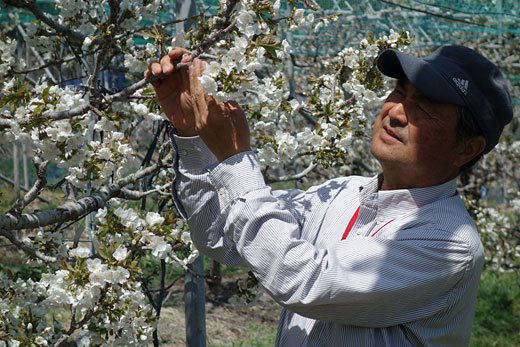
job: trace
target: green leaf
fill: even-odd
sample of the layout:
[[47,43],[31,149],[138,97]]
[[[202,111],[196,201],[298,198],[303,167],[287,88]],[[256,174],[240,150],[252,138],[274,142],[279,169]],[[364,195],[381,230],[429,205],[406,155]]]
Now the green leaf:
[[45,88],[42,93],[42,99],[44,100],[45,104],[49,103],[49,92],[50,86],[49,86]]
[[14,108],[25,102],[28,102],[30,99],[30,94],[27,90],[25,84],[21,83],[19,83],[15,88],[15,89],[12,93],[8,94],[7,94],[1,99],[0,100],[0,108],[4,107],[11,104]]
[[103,259],[109,259],[111,255],[109,252],[108,247],[107,247],[104,245],[100,245],[98,249],[98,253],[100,254]]

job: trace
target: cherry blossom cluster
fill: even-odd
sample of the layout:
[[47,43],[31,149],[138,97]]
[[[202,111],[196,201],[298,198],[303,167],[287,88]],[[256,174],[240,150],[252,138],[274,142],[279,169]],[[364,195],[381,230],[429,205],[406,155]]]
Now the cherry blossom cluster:
[[[71,341],[80,346],[111,344],[124,346],[149,344],[156,325],[155,310],[144,278],[141,261],[146,257],[189,271],[188,267],[199,254],[192,244],[188,227],[172,206],[170,191],[172,172],[168,140],[162,128],[165,118],[153,97],[153,92],[143,79],[119,93],[103,90],[96,80],[100,69],[112,63],[107,57],[114,57],[130,78],[140,78],[150,61],[163,55],[171,38],[163,26],[147,28],[149,42],[138,47],[134,42],[141,23],[143,19],[151,19],[164,6],[160,0],[96,1],[57,0],[57,15],[47,14],[52,26],[37,21],[25,27],[29,43],[42,50],[43,61],[51,61],[57,57],[56,47],[68,41],[83,58],[82,68],[89,74],[80,87],[73,88],[55,85],[42,74],[32,86],[12,71],[24,68],[13,57],[17,41],[2,34],[0,38],[0,145],[15,142],[28,145],[39,158],[56,164],[62,171],[61,185],[66,194],[62,205],[44,210],[54,216],[82,210],[69,220],[55,218],[56,222],[40,225],[19,242],[19,248],[30,249],[28,261],[45,268],[40,279],[23,279],[0,272],[0,342],[0,346],[63,345]],[[198,26],[183,37],[176,36],[171,45],[185,43],[185,47],[208,62],[200,80],[207,93],[221,100],[236,100],[244,109],[250,123],[253,146],[269,181],[303,178],[315,168],[343,165],[354,158],[367,158],[366,139],[375,110],[386,96],[391,83],[379,74],[374,65],[376,56],[385,48],[406,49],[412,40],[408,32],[393,32],[377,37],[369,35],[352,47],[346,47],[301,70],[297,77],[286,73],[287,62],[295,59],[290,35],[283,34],[303,29],[318,33],[338,17],[305,11],[296,1],[240,1],[221,1],[217,14],[199,16]],[[485,239],[486,248],[490,249],[517,225],[513,216],[520,214],[520,196],[517,189],[508,193],[510,214],[475,203],[475,214]],[[512,266],[520,251],[517,243],[509,243],[498,252],[489,252],[494,264]],[[39,207],[31,209],[30,201],[21,215],[15,209],[0,212],[3,220],[29,221],[42,215]],[[500,148],[496,158],[520,156],[519,141]],[[75,222],[90,233],[88,241],[76,239],[72,227]],[[147,198],[152,202],[152,209],[140,209],[132,200]],[[157,149],[147,164],[147,150],[156,139]],[[87,197],[97,202],[96,209],[88,209]],[[38,253],[53,257],[56,261],[42,260]],[[314,177],[324,177],[324,170]],[[82,220],[88,214],[94,219]]]
[[462,190],[465,194],[465,201],[476,222],[484,247],[487,267],[499,271],[517,271],[520,267],[520,230],[518,226],[520,211],[520,182],[518,178],[519,172],[517,166],[517,161],[520,155],[520,141],[506,135],[493,151],[486,155],[480,164],[476,166]]
[[0,37],[0,77],[5,76],[16,63],[15,57],[16,41],[11,39],[8,37]]
[[[259,82],[260,85],[251,91],[246,100],[257,143],[259,162],[277,171],[289,168],[291,164],[301,158],[304,162],[317,161],[327,165],[339,164],[352,155],[351,146],[353,139],[365,137],[372,121],[373,110],[385,99],[389,82],[383,79],[379,73],[375,71],[374,62],[377,55],[383,48],[394,47],[404,48],[411,42],[407,31],[400,34],[392,32],[389,37],[363,39],[358,48],[346,48],[331,59],[323,62],[326,66],[318,76],[309,76],[305,84],[306,88],[302,93],[304,97],[289,99],[289,90],[287,78],[281,70],[275,71],[268,77]],[[284,50],[290,51],[286,42]]]
[[[71,334],[80,346],[103,345],[109,331],[113,331],[117,346],[144,345],[150,341],[154,322],[151,307],[146,303],[146,299],[138,282],[131,281],[129,271],[120,266],[108,266],[99,259],[85,259],[78,251],[77,261],[65,269],[43,274],[40,281],[18,279],[13,281],[0,272],[0,288],[4,294],[0,300],[0,330],[8,334],[7,340],[0,341],[1,346],[22,346],[26,345],[47,346]],[[70,319],[79,325],[74,329],[64,323]]]
[[[96,215],[96,241],[98,245],[94,255],[92,246],[81,244],[75,248],[71,248],[53,233],[45,233],[41,236],[53,239],[68,261],[66,267],[52,267],[36,282],[32,280],[12,279],[0,273],[0,288],[4,294],[0,299],[0,329],[10,334],[9,346],[30,342],[44,346],[67,334],[75,338],[79,345],[101,345],[109,335],[114,338],[117,346],[144,345],[150,342],[155,323],[152,307],[147,302],[140,280],[139,259],[148,254],[184,268],[198,256],[198,252],[193,248],[186,223],[182,219],[172,218],[171,214],[164,217],[154,211],[141,215],[132,209],[122,207],[116,198],[110,207],[99,210]],[[74,331],[66,323],[70,319],[78,325]]]

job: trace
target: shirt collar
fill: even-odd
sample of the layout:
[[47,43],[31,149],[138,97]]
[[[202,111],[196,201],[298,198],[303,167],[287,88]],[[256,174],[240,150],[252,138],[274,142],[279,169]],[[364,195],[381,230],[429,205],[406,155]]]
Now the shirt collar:
[[383,174],[379,174],[371,179],[366,185],[360,187],[360,204],[366,207],[377,209],[379,215],[384,214],[395,215],[401,212],[407,212],[442,199],[450,197],[456,194],[457,179],[455,178],[449,181],[439,185],[423,188],[419,188],[392,190],[387,190],[379,191],[383,178]]

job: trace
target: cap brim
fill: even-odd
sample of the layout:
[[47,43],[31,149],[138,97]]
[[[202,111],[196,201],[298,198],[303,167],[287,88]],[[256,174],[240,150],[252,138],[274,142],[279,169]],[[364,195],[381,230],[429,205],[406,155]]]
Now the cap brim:
[[377,66],[381,73],[389,77],[400,79],[406,77],[415,88],[423,95],[433,100],[454,104],[460,106],[466,106],[466,102],[439,71],[442,71],[442,66],[434,65],[430,62],[404,53],[393,49],[387,49],[380,54],[377,60]]

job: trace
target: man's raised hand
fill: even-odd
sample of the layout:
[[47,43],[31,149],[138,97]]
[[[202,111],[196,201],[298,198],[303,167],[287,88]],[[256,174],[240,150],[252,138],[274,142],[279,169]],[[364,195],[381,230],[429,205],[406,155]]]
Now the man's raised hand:
[[181,48],[175,48],[162,58],[159,63],[155,62],[151,63],[145,73],[146,78],[153,76],[158,78],[151,83],[154,88],[157,98],[166,115],[175,127],[180,136],[193,136],[197,135],[195,128],[195,122],[192,102],[190,94],[190,80],[187,68],[175,69],[174,65],[180,62],[189,62],[192,58],[186,55],[188,51]]
[[218,102],[211,96],[205,94],[199,79],[204,69],[204,63],[196,58],[189,68],[189,74],[191,91],[191,95],[193,99],[193,108],[195,119],[195,125],[196,131],[209,148],[215,155],[220,162],[238,153],[245,151],[250,150],[250,137],[248,125],[243,111],[236,102],[232,101],[224,102]]

